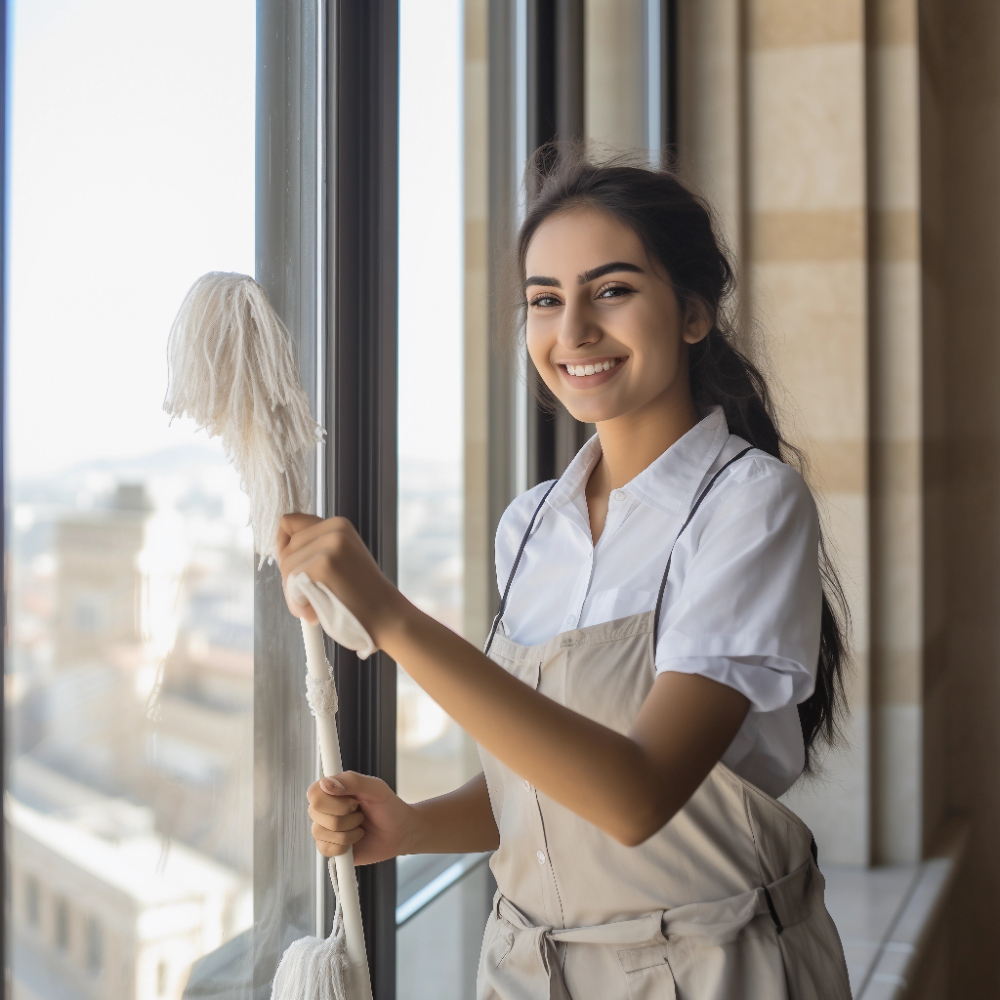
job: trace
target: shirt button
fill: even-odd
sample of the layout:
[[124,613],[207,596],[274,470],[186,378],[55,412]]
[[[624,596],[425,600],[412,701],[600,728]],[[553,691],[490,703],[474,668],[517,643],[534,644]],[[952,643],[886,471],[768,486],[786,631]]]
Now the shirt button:
[[536,854],[537,859],[539,864],[545,864],[545,854],[539,849]]
[[622,489],[616,489],[611,493],[612,499],[616,502],[623,502],[626,498],[626,491]]
[[525,790],[526,790],[530,792],[531,790],[531,786],[530,782],[526,779],[525,780],[524,778],[523,783]]
[[576,615],[571,614],[566,617],[565,622],[566,624],[571,626],[575,624],[576,620]]

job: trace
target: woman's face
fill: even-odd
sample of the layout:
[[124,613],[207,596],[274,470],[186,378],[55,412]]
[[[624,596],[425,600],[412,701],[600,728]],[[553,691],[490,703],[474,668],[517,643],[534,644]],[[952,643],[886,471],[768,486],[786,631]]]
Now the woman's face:
[[707,334],[710,324],[704,310],[692,309],[684,316],[666,273],[651,262],[638,236],[627,226],[597,209],[581,208],[552,215],[536,230],[526,253],[527,350],[546,385],[578,421],[600,423],[680,394],[685,401],[690,398],[684,344],[696,343]]

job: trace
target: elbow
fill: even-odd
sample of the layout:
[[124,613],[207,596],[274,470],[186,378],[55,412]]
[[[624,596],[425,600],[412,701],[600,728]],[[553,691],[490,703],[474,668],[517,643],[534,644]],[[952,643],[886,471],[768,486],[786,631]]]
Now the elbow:
[[613,830],[607,831],[616,841],[626,847],[638,847],[662,829],[673,817],[677,810],[661,803],[647,803],[645,807],[629,811],[628,817],[622,817]]

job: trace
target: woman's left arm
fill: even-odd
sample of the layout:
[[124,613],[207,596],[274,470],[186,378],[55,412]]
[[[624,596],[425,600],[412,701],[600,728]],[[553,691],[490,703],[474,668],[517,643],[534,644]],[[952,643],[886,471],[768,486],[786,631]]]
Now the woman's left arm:
[[[304,514],[283,517],[279,545],[282,579],[299,571],[324,584],[350,608],[378,646],[404,667],[410,676],[485,749],[547,795],[596,825],[625,845],[637,845],[659,830],[685,804],[733,740],[749,709],[749,700],[732,688],[702,676],[670,672],[658,676],[639,713],[631,733],[622,735],[561,705],[522,683],[462,638],[412,605],[382,573],[349,521],[341,517],[323,521]],[[315,612],[289,601],[292,614],[315,621]]]

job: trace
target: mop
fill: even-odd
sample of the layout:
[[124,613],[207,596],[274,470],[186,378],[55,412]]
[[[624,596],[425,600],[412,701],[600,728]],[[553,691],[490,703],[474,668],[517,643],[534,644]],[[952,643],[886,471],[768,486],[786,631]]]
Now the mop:
[[[262,288],[249,276],[214,271],[199,278],[188,292],[171,329],[168,345],[169,380],[164,409],[173,416],[190,416],[212,436],[219,436],[249,498],[255,549],[262,562],[274,559],[280,519],[284,514],[309,509],[306,457],[323,435],[311,414],[295,362],[290,335],[268,302]],[[272,1000],[372,1000],[353,854],[351,847],[328,865],[337,900],[333,928],[328,938],[305,937],[292,943],[280,961],[272,986]],[[323,631],[365,659],[375,651],[374,643],[352,613],[323,585],[300,573],[286,581],[286,588],[296,603],[313,605],[321,625],[301,621],[307,661],[307,698],[317,724],[323,774],[330,777],[343,770],[336,722],[337,694],[332,671],[325,657]]]

